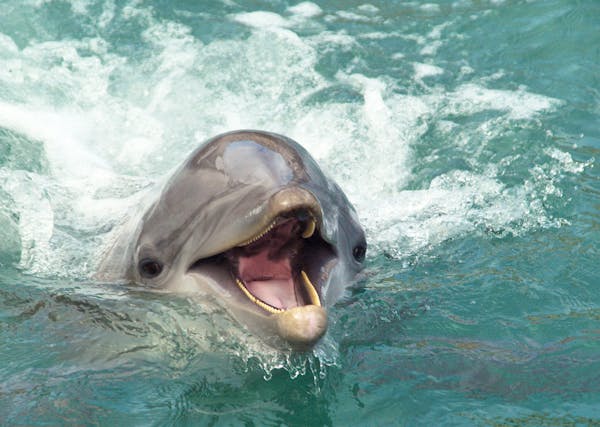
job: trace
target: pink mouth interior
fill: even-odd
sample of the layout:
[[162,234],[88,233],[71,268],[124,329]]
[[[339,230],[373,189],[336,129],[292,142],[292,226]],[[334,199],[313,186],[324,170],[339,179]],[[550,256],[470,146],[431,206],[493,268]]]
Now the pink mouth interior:
[[297,253],[302,242],[299,236],[300,222],[295,219],[288,219],[276,226],[264,236],[257,241],[237,250],[239,254],[237,258],[238,276],[243,282],[248,290],[256,297],[275,308],[286,309],[304,304],[303,298],[298,294],[294,280],[294,274],[292,265],[294,257]]

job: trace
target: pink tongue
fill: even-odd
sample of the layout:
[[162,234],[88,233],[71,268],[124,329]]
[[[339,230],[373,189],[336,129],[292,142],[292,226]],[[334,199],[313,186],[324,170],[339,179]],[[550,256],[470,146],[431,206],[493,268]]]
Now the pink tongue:
[[262,251],[250,257],[240,256],[238,260],[238,269],[240,277],[245,284],[248,290],[255,296],[266,303],[274,307],[285,309],[298,306],[296,298],[291,269],[290,260],[286,257],[276,260],[269,259],[268,255],[268,251]]
[[278,279],[273,279],[271,280],[262,280],[245,282],[248,290],[256,297],[275,308],[286,309],[298,306],[293,287],[293,281],[290,279],[286,280]]

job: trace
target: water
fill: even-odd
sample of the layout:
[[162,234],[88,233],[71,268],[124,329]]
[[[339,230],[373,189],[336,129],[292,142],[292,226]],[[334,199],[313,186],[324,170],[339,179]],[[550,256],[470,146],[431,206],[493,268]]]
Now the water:
[[[546,425],[595,425],[600,423],[600,288],[598,260],[600,235],[600,3],[592,1],[506,1],[354,2],[287,3],[278,1],[2,0],[0,8],[0,417],[3,425]],[[270,351],[212,304],[189,297],[150,294],[120,285],[94,283],[91,277],[110,230],[131,212],[143,192],[162,180],[197,144],[213,134],[237,128],[258,128],[283,133],[301,142],[344,189],[359,212],[370,242],[366,271],[348,297],[332,310],[332,325],[324,342],[309,356]]]

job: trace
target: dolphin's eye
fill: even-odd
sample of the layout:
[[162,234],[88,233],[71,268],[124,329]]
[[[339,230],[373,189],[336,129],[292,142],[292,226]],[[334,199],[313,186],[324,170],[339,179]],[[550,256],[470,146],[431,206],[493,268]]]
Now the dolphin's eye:
[[146,278],[153,278],[157,276],[162,272],[163,268],[162,264],[158,261],[154,259],[150,258],[144,258],[139,263],[139,270],[141,275]]
[[360,244],[354,247],[352,252],[354,259],[358,262],[363,262],[365,258],[366,252],[366,246],[362,244]]

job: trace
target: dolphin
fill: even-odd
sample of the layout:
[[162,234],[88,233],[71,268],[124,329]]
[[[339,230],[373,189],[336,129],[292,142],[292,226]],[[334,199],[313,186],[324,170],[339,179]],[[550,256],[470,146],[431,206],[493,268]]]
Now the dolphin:
[[325,176],[315,161],[301,145],[287,137],[263,131],[242,130],[222,134],[208,140],[194,151],[167,181],[159,195],[142,214],[131,235],[124,233],[117,238],[100,265],[98,277],[105,279],[124,279],[150,288],[172,292],[189,292],[213,295],[237,321],[272,345],[301,350],[310,349],[327,331],[327,311],[344,293],[363,266],[367,243],[355,210],[337,184]]

